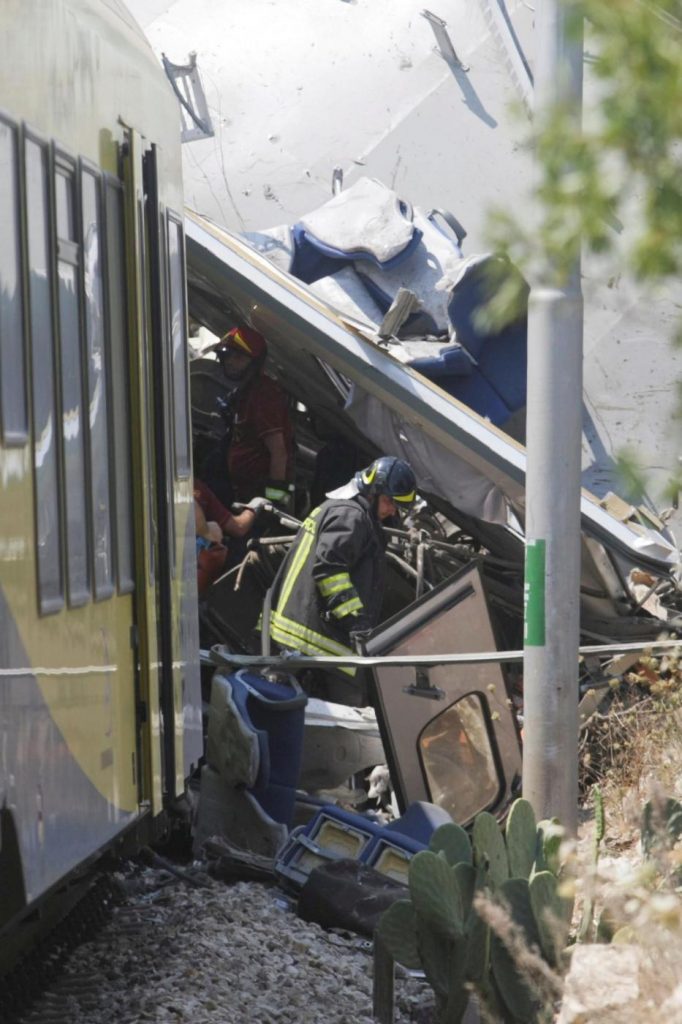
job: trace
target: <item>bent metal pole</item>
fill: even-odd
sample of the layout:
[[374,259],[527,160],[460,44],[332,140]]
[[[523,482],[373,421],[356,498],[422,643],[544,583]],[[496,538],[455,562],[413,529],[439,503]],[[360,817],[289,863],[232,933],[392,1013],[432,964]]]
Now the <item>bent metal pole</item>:
[[[529,306],[528,348],[525,611],[524,616],[524,724],[523,791],[539,818],[557,815],[570,833],[577,829],[578,773],[578,672],[580,556],[580,484],[583,308],[580,281],[580,255],[578,250],[568,282],[547,261],[537,281],[532,283]],[[561,0],[542,0],[538,10],[535,91],[536,122],[558,105],[570,110],[577,124],[582,114],[582,38],[567,37]]]

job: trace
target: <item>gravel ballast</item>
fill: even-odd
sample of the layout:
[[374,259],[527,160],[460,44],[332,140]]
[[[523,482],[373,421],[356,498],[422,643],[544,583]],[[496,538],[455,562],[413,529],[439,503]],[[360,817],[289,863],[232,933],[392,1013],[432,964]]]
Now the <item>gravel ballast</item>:
[[[281,1024],[372,1024],[372,944],[347,932],[328,931],[300,920],[288,906],[288,900],[276,888],[251,881],[229,885],[209,879],[198,889],[157,870],[146,870],[137,880],[136,889],[114,910],[112,919],[93,940],[78,948],[68,961],[62,978],[25,1019],[27,1023],[56,1019],[75,1024]],[[424,981],[396,968],[395,1024],[426,1024],[433,1019],[431,991]]]

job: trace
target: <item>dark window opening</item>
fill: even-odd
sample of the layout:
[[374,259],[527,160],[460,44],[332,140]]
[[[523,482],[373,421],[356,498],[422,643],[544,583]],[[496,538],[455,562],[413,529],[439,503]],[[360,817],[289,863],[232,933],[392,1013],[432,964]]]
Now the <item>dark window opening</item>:
[[85,424],[83,397],[83,372],[79,307],[79,248],[75,242],[76,230],[75,174],[72,165],[60,161],[55,172],[55,189],[58,243],[58,294],[62,412],[63,467],[66,521],[66,542],[69,604],[74,605],[84,604],[90,596],[89,585],[86,498]]
[[188,410],[189,401],[188,394],[187,316],[186,311],[184,264],[184,243],[182,225],[175,217],[168,215],[168,245],[173,381],[175,474],[177,478],[188,478],[190,471]]
[[33,449],[35,500],[35,529],[37,556],[39,606],[42,613],[54,612],[63,606],[63,568],[62,563],[58,420],[55,369],[57,364],[53,326],[48,185],[48,154],[46,146],[27,137],[25,145],[26,207],[30,331],[32,362]]
[[28,427],[24,351],[24,307],[21,240],[19,155],[18,131],[16,126],[0,117],[0,237],[2,241],[0,248],[0,413],[3,443],[7,446],[23,445],[28,440]]
[[117,581],[119,593],[131,592],[134,588],[132,489],[130,374],[127,321],[127,297],[126,293],[123,194],[119,184],[109,179],[105,184],[107,258],[106,262],[111,383],[109,391],[111,429],[113,434],[114,486],[114,521]]
[[143,384],[147,414],[147,423],[148,435],[146,441],[147,462],[149,477],[145,489],[148,518],[148,562],[149,584],[154,585],[156,578],[156,548],[158,533],[154,496],[157,484],[154,457],[153,423],[154,419],[152,385],[150,379],[151,373],[149,347],[149,341],[146,331],[148,320],[147,257],[145,221],[145,209],[141,199],[137,205],[138,241],[140,248],[138,254],[142,272],[141,276],[142,282],[141,296],[142,310],[142,320],[144,333]]
[[84,297],[84,320],[86,349],[89,440],[90,513],[92,532],[93,571],[94,590],[96,598],[106,598],[114,592],[113,581],[109,444],[108,399],[109,395],[105,327],[103,261],[104,255],[100,177],[83,167],[81,178],[82,273]]

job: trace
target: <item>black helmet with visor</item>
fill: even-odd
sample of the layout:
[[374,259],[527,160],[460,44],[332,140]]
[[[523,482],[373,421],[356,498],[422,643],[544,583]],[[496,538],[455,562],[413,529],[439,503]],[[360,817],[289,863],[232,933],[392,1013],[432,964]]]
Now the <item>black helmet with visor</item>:
[[401,459],[393,456],[382,456],[374,461],[370,466],[356,473],[355,478],[355,483],[359,493],[370,499],[383,495],[390,497],[398,509],[408,511],[417,499],[415,474],[408,463]]

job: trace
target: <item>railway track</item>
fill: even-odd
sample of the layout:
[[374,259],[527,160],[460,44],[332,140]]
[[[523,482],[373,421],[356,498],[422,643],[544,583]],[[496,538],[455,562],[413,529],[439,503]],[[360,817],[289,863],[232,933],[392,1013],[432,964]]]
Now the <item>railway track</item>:
[[[4,1024],[26,1024],[40,1020],[41,1024],[65,1024],[68,1018],[68,1000],[74,993],[74,987],[82,989],[87,980],[62,975],[63,964],[77,947],[95,934],[110,918],[113,908],[123,897],[122,889],[109,874],[99,873],[74,883],[51,898],[33,915],[8,934],[0,938],[0,1021]],[[41,1003],[39,1016],[33,1016],[33,1007],[41,1000],[45,990],[56,982],[54,992],[46,1004]]]
[[[99,898],[87,897],[51,942],[22,960],[10,988],[5,977],[0,992],[0,1024],[226,1024],[349,1024],[372,1024],[372,964],[367,941],[341,929],[328,931],[298,918],[289,899],[270,882],[232,881],[228,885],[207,876],[203,870],[150,866],[137,859],[109,881],[118,891],[101,890]],[[433,1005],[424,981],[396,971],[395,1024],[422,1024],[432,1018]],[[7,1015],[9,991],[12,1001],[11,1016]]]

